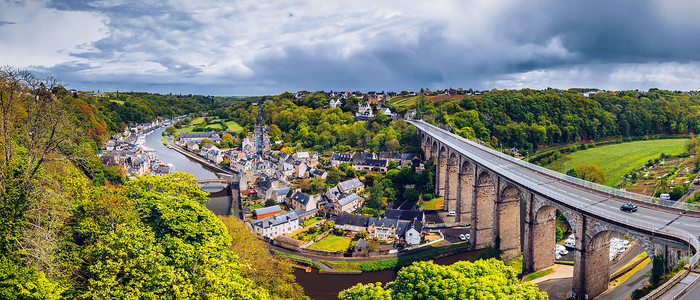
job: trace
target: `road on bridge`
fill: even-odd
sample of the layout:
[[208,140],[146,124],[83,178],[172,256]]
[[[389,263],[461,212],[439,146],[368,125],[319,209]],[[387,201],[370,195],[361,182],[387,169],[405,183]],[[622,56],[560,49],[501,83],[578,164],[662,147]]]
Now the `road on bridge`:
[[693,216],[641,207],[635,213],[621,212],[620,207],[624,202],[596,191],[588,190],[584,187],[575,185],[557,178],[549,176],[508,160],[463,139],[427,123],[415,121],[407,121],[422,131],[437,139],[444,144],[462,153],[479,164],[533,191],[551,198],[565,205],[600,218],[615,221],[634,228],[653,232],[664,231],[671,232],[676,236],[687,241],[690,237],[685,233],[690,232],[696,239],[700,233],[700,218]]

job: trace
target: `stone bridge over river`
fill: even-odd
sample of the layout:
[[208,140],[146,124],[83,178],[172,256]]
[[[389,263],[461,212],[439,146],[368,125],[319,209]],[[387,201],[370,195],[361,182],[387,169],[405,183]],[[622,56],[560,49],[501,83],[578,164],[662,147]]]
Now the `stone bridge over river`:
[[[698,236],[700,232],[700,214],[694,206],[675,208],[659,199],[631,193],[591,183],[542,168],[511,157],[455,135],[425,122],[409,120],[416,128],[425,157],[437,156],[436,193],[445,197],[445,210],[456,211],[456,223],[470,224],[473,247],[480,249],[490,245],[497,245],[504,253],[503,259],[511,259],[523,253],[523,270],[525,274],[551,267],[555,261],[555,236],[556,210],[566,216],[576,237],[573,289],[579,299],[592,299],[607,290],[609,281],[609,247],[611,232],[618,232],[626,235],[639,244],[650,255],[663,254],[669,267],[687,257],[692,265],[697,264]],[[626,202],[634,202],[640,206],[636,213],[622,212],[619,207]]]

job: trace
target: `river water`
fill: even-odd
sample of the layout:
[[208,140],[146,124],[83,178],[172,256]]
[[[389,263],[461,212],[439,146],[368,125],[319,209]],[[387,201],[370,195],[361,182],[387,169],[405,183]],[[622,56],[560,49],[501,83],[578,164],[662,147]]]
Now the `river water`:
[[[193,175],[197,180],[210,179],[217,179],[218,177],[214,171],[183,155],[182,154],[163,145],[161,139],[166,127],[161,127],[145,138],[145,146],[155,150],[153,154],[164,163],[173,165],[176,171],[182,172],[186,172]],[[231,196],[221,190],[225,187],[221,186],[206,186],[201,189],[210,193],[210,201],[205,205],[217,215],[229,215],[231,208]]]
[[[339,292],[360,283],[373,283],[380,282],[385,283],[395,280],[397,271],[393,269],[349,275],[318,274],[317,270],[307,273],[302,269],[295,269],[294,273],[297,281],[304,289],[306,295],[317,300],[336,299]],[[161,139],[164,128],[159,128],[146,137],[145,146],[154,149],[154,155],[164,163],[173,165],[177,171],[191,173],[197,180],[208,179],[216,179],[217,175],[214,171],[207,168],[172,149],[167,148],[162,144]],[[208,186],[202,189],[210,193],[210,201],[206,206],[217,215],[228,215],[231,209],[231,197],[221,190],[224,187]],[[463,260],[474,261],[480,252],[469,252],[436,259],[434,263],[445,265],[451,264]]]

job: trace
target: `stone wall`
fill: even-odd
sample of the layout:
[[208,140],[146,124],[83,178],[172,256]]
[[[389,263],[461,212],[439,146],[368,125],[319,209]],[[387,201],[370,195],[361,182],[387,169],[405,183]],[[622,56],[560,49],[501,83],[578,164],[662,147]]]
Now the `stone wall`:
[[457,211],[456,205],[458,196],[458,186],[459,168],[456,162],[453,162],[451,158],[451,160],[447,166],[447,174],[446,178],[447,182],[447,189],[445,197],[445,211]]
[[443,147],[440,152],[438,159],[438,163],[437,180],[437,186],[436,184],[437,191],[437,195],[445,197],[446,186],[447,182],[446,178],[447,172],[447,151]]
[[507,260],[520,256],[521,251],[520,235],[521,233],[520,228],[521,224],[520,215],[520,199],[519,192],[513,187],[507,187],[501,195],[501,200],[498,204],[498,235],[500,239],[500,248],[503,252],[502,259]]
[[551,267],[555,261],[555,251],[556,227],[556,208],[549,206],[548,207],[544,207],[535,213],[535,217],[532,235],[532,241],[533,245],[532,249],[533,253],[532,258],[532,271],[537,271]]
[[459,191],[457,212],[457,216],[456,221],[460,223],[473,223],[472,216],[473,203],[474,191],[474,178],[473,171],[468,163],[465,163],[466,167],[464,166],[462,167],[462,171],[459,175],[460,184],[459,185]]
[[495,187],[493,182],[488,173],[482,173],[479,177],[479,181],[475,190],[476,194],[476,218],[474,226],[476,232],[475,233],[474,241],[477,249],[482,249],[489,245],[494,245],[494,216],[496,200]]

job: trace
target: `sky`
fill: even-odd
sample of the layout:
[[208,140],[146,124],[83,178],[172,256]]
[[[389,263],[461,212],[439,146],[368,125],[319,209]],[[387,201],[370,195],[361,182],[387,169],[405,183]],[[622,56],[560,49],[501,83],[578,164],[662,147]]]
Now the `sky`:
[[434,0],[430,1],[300,0],[137,0],[0,0],[0,65],[8,65],[59,78],[70,90],[131,91],[212,95],[269,95],[289,91],[392,91],[455,88],[486,90],[497,89],[589,87],[612,90],[627,90],[657,88],[672,90],[700,90],[700,0],[581,0]]

